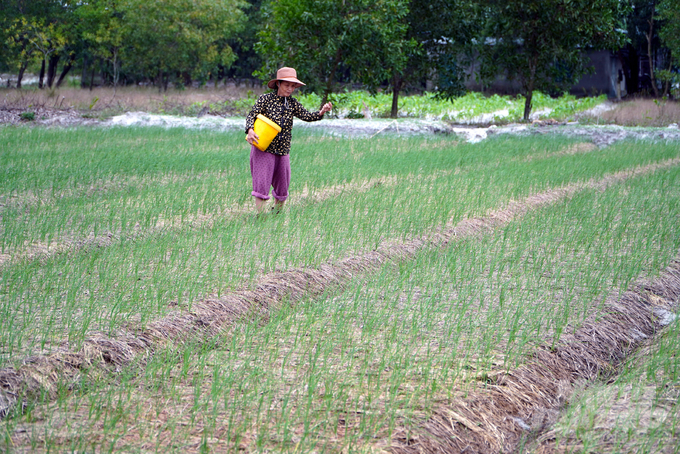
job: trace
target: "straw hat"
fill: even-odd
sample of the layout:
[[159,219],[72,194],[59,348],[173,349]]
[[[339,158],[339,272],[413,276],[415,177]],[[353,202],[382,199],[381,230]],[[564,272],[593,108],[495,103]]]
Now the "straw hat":
[[269,81],[267,85],[269,88],[274,89],[277,81],[286,81],[296,83],[302,85],[307,85],[297,79],[296,69],[288,67],[281,67],[277,72],[276,78]]

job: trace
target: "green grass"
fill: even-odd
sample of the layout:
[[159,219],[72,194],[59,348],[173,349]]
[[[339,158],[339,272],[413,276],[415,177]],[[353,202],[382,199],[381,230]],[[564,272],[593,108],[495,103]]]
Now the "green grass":
[[[381,242],[419,236],[441,225],[477,215],[537,191],[678,155],[674,145],[657,145],[652,152],[631,142],[590,153],[527,161],[528,156],[544,156],[574,144],[564,137],[490,140],[481,145],[462,144],[454,139],[418,139],[338,140],[300,134],[293,157],[292,202],[304,189],[323,198],[324,189],[342,186],[347,189],[317,204],[311,195],[283,216],[255,223],[244,212],[251,211],[246,154],[237,134],[171,130],[164,136],[162,130],[34,130],[6,129],[14,151],[3,158],[8,179],[2,179],[7,202],[2,214],[2,251],[11,255],[33,244],[38,253],[48,246],[66,248],[66,252],[36,260],[29,257],[1,268],[6,290],[2,306],[3,343],[7,360],[19,352],[31,354],[66,339],[77,346],[92,329],[113,332],[130,319],[145,322],[211,293],[219,294],[253,282],[264,273],[296,267],[316,267],[378,246]],[[98,152],[84,145],[96,138]],[[354,188],[371,180],[368,190]],[[320,153],[319,149],[332,149],[333,153]]]
[[[523,116],[525,100],[522,96],[507,96],[493,95],[489,96],[476,92],[468,92],[463,96],[450,100],[438,99],[432,92],[421,95],[399,96],[399,113],[400,117],[423,118],[435,118],[457,122],[464,122],[485,114],[496,114],[502,111],[508,111],[504,114],[499,114],[494,122],[517,122],[522,120]],[[391,112],[392,95],[383,93],[373,95],[360,91],[353,91],[330,95],[329,100],[334,103],[336,110],[342,112],[344,116],[353,116],[362,117],[366,109],[375,117],[389,117]],[[578,98],[572,95],[565,94],[557,98],[552,98],[539,92],[535,92],[532,99],[533,113],[541,111],[546,112],[541,116],[558,120],[573,118],[575,114],[588,110],[605,101],[605,96]],[[322,99],[314,93],[308,94],[304,93],[298,97],[308,109],[317,109]]]
[[[598,190],[584,190],[564,201],[532,212],[489,235],[456,240],[443,249],[424,249],[409,260],[389,263],[370,275],[359,274],[343,287],[272,310],[268,320],[245,321],[211,343],[176,344],[113,376],[84,375],[72,391],[65,390],[56,400],[34,403],[3,423],[5,446],[27,451],[235,451],[240,445],[249,451],[354,451],[384,444],[398,427],[414,427],[438,403],[460,398],[485,383],[486,377],[521,366],[536,347],[556,342],[565,330],[574,329],[612,292],[624,290],[638,277],[655,277],[680,249],[680,171],[677,166]],[[314,268],[374,249],[387,242],[399,242],[504,206],[539,191],[680,156],[676,144],[629,141],[579,154],[562,153],[578,143],[565,137],[498,137],[476,144],[460,143],[455,137],[342,139],[297,132],[292,154],[293,180],[289,205],[281,215],[253,216],[246,153],[241,133],[150,129],[88,129],[56,130],[1,128],[0,164],[2,251],[11,255],[24,253],[37,244],[68,245],[63,252],[12,259],[0,268],[0,342],[3,367],[17,364],[25,356],[53,349],[65,340],[74,349],[95,329],[111,333],[128,324],[140,326],[171,312],[189,309],[198,298],[254,285],[263,274],[300,267]],[[673,383],[677,366],[670,347],[658,359],[669,372],[663,383]],[[661,439],[652,432],[649,442]]]
[[[399,98],[399,116],[410,118],[433,118],[456,122],[465,122],[485,114],[497,114],[496,123],[522,121],[525,101],[522,95],[515,96],[487,95],[476,92],[469,92],[464,95],[451,100],[439,99],[433,92],[416,95],[402,94]],[[363,118],[367,110],[372,117],[389,118],[391,113],[392,93],[379,93],[372,95],[365,91],[355,90],[330,94],[329,99],[334,105],[334,115],[339,115],[345,118]],[[554,98],[539,92],[534,92],[532,99],[533,108],[532,113],[543,112],[542,117],[560,120],[573,119],[576,114],[593,108],[606,100],[605,96],[578,98],[572,95],[567,94]],[[258,96],[254,92],[248,92],[245,96],[238,99],[220,102],[199,101],[186,108],[165,110],[161,109],[162,113],[174,113],[184,115],[195,115],[208,106],[211,112],[246,115]],[[303,90],[295,95],[309,110],[318,110],[321,104],[321,96],[315,93],[308,93]]]

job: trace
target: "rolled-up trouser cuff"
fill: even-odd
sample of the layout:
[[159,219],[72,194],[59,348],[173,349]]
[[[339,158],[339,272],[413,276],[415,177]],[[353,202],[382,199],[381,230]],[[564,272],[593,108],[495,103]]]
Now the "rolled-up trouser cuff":
[[287,199],[288,195],[287,194],[283,196],[279,196],[276,192],[277,191],[272,191],[272,194],[275,199],[279,201],[283,202]]
[[270,196],[268,195],[264,195],[255,191],[254,190],[251,194],[252,196],[265,200],[269,200],[270,198]]

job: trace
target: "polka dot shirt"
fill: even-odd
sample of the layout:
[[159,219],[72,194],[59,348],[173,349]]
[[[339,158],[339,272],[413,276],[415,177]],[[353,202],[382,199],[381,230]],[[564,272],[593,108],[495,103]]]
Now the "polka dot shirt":
[[321,120],[324,116],[318,112],[310,112],[304,108],[300,102],[291,96],[287,97],[278,96],[277,92],[270,92],[260,96],[246,118],[246,134],[249,129],[253,127],[257,115],[261,114],[267,117],[281,127],[281,132],[274,138],[269,146],[265,151],[277,155],[284,156],[290,153],[291,140],[292,136],[293,116],[308,122]]

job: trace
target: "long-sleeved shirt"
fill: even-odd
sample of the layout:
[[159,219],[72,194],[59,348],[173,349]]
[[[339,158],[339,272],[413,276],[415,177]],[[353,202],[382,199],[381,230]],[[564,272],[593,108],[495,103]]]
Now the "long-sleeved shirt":
[[265,151],[277,155],[284,156],[290,153],[291,140],[292,136],[293,116],[308,122],[321,120],[324,116],[318,112],[311,112],[305,109],[299,101],[291,96],[287,97],[278,96],[277,92],[270,92],[260,96],[246,118],[246,135],[250,128],[253,128],[257,114],[262,114],[277,124],[281,127],[281,132],[274,138],[269,146]]

